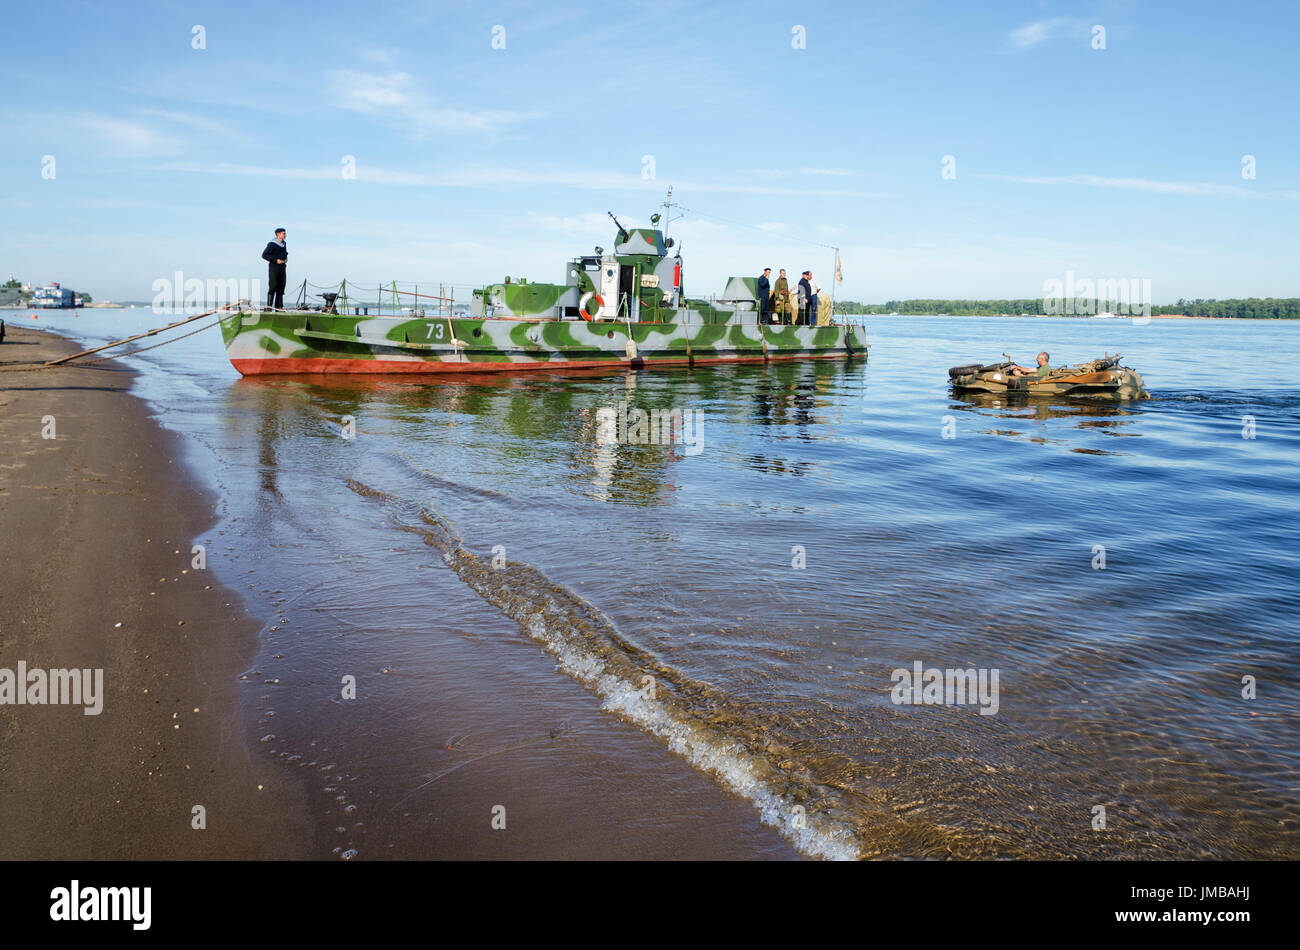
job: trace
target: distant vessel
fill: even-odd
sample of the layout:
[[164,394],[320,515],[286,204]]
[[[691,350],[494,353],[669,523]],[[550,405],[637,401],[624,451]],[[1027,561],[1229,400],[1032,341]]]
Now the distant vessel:
[[[612,253],[596,246],[595,253],[574,258],[566,266],[565,284],[505,280],[474,291],[467,315],[446,298],[412,294],[414,307],[395,305],[390,316],[348,299],[345,281],[337,293],[321,294],[326,306],[320,309],[241,311],[222,321],[223,337],[231,363],[243,375],[302,373],[439,373],[585,369],[866,357],[864,329],[857,325],[773,326],[759,324],[753,278],[731,277],[721,300],[689,300],[684,296],[682,254],[658,227],[626,229],[614,219],[617,230]],[[438,301],[429,311],[419,309],[421,298]]]
[[1091,317],[1095,319],[1111,318],[1115,318],[1117,316],[1111,312],[1099,312]]
[[30,307],[38,309],[70,309],[84,305],[71,289],[62,288],[59,283],[55,282],[36,289],[30,302]]

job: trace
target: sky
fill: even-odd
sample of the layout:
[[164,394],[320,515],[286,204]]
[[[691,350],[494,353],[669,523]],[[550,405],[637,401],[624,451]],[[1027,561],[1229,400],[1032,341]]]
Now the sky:
[[1133,0],[820,3],[381,3],[57,3],[10,5],[5,12],[6,55],[0,63],[0,271],[36,285],[55,280],[101,299],[151,300],[156,278],[265,279],[260,253],[277,225],[289,229],[289,284],[398,281],[471,288],[510,276],[562,283],[567,259],[613,243],[612,210],[626,226],[645,225],[672,187],[689,294],[721,293],[728,277],[784,267],[830,286],[836,246],[843,262],[839,299],[1041,297],[1049,280],[1149,280],[1154,304],[1195,297],[1300,296],[1299,3],[1140,3]]

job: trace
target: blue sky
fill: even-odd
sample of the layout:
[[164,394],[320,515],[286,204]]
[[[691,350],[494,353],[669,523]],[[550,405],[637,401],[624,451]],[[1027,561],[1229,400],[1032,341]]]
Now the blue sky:
[[[1300,133],[1297,129],[1299,5],[1288,3],[983,2],[911,2],[763,4],[73,3],[10,5],[0,95],[0,270],[31,282],[59,281],[102,298],[149,299],[156,277],[264,277],[259,251],[277,224],[290,229],[290,283],[397,280],[474,286],[509,275],[560,282],[566,259],[612,241],[607,209],[642,225],[671,185],[688,214],[672,230],[682,240],[690,294],[721,292],[726,277],[771,267],[810,268],[828,286],[834,254],[817,243],[842,247],[845,298],[1041,296],[1045,279],[1150,279],[1156,304],[1181,297],[1300,296]],[[1254,156],[1256,178],[1242,178],[1244,155]],[[355,157],[356,179],[342,176],[344,156]],[[806,49],[792,49],[795,27],[804,27]],[[1105,49],[1092,48],[1096,25],[1105,27]],[[54,178],[42,178],[44,156],[54,156]],[[203,26],[205,49],[194,49],[194,26]],[[957,177],[940,175],[950,154]]]

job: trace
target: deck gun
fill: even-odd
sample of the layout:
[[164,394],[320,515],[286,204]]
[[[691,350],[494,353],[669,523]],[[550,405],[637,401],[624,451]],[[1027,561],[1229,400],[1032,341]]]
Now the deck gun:
[[625,244],[630,238],[630,236],[626,230],[614,215],[612,211],[608,211],[607,214],[613,220],[617,227],[620,240]]

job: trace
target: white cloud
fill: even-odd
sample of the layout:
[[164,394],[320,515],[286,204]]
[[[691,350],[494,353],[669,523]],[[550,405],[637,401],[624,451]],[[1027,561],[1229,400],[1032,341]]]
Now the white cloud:
[[179,154],[182,150],[175,136],[161,132],[154,128],[134,121],[96,116],[83,116],[75,120],[102,144],[111,153],[127,157],[156,157]]
[[811,167],[803,167],[796,169],[754,169],[748,170],[743,173],[745,177],[767,180],[784,180],[807,176],[848,177],[865,177],[863,172],[846,169]]
[[541,117],[540,113],[499,110],[471,111],[443,106],[433,102],[418,88],[410,75],[404,72],[368,73],[352,70],[334,70],[329,73],[331,94],[334,104],[340,108],[378,119],[394,126],[406,136],[413,139],[426,139],[436,134],[450,132],[492,134],[500,133],[512,125]]
[[862,177],[864,173],[854,170],[830,168],[801,168],[800,173],[806,175],[830,176],[835,177]]
[[179,172],[209,175],[241,175],[295,179],[321,180],[342,177],[338,168],[325,169],[277,168],[230,163],[170,162],[155,166],[154,170]]
[[205,115],[152,108],[140,108],[129,117],[70,112],[3,111],[0,118],[30,135],[54,122],[82,130],[85,141],[107,155],[129,158],[164,158],[181,155],[195,144],[208,148],[220,144],[230,145],[249,141],[245,133]]
[[237,132],[229,126],[206,116],[153,108],[139,109],[138,115],[160,119],[166,122],[199,132],[208,137],[210,143],[219,140],[247,139],[243,133]]
[[[625,192],[662,192],[670,182],[644,179],[638,172],[621,173],[604,170],[571,170],[516,168],[496,166],[476,166],[425,173],[385,169],[358,163],[356,170],[358,180],[375,183],[454,188],[502,188],[536,186],[566,187],[590,191]],[[279,168],[231,163],[202,163],[177,161],[156,166],[158,170],[216,175],[242,175],[315,180],[341,179],[340,170],[337,166],[317,168]],[[882,193],[829,189],[808,189],[677,180],[673,183],[679,194],[700,193],[735,193],[780,196],[871,198],[888,196]]]
[[[607,215],[596,212],[573,215],[547,215],[529,212],[527,221],[530,229],[537,228],[561,234],[584,237],[593,233],[601,234],[614,227]],[[621,218],[625,226],[630,227],[638,226],[629,220]]]
[[979,177],[1022,183],[1044,185],[1070,185],[1146,191],[1151,193],[1222,197],[1232,197],[1252,199],[1269,198],[1294,199],[1300,192],[1266,192],[1240,186],[1216,183],[1172,182],[1134,178],[1118,178],[1084,174],[1057,176],[1023,176],[990,174]]
[[1069,17],[1056,17],[1036,21],[1026,24],[1011,31],[1009,38],[1012,45],[1021,49],[1029,49],[1055,39],[1073,36],[1085,36],[1089,34],[1089,25],[1087,21]]

